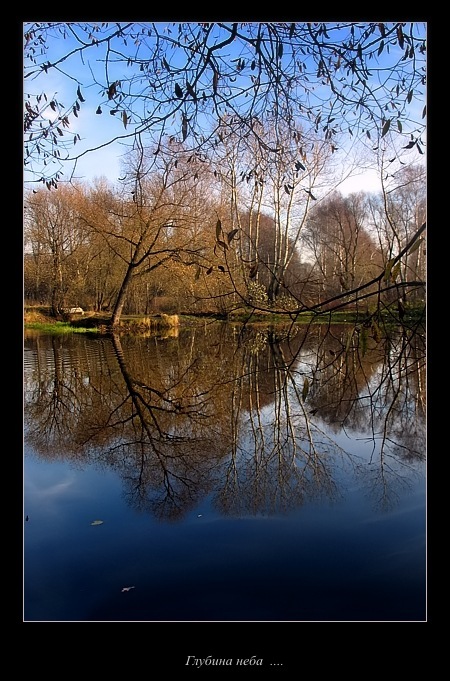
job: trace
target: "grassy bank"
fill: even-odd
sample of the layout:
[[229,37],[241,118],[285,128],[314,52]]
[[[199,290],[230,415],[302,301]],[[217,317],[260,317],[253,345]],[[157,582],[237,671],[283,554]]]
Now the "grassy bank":
[[[69,315],[65,321],[57,320],[51,316],[50,311],[44,308],[24,308],[24,328],[37,330],[47,333],[55,334],[78,333],[108,334],[111,316],[97,313],[90,313]],[[159,314],[154,316],[142,315],[123,315],[117,330],[124,333],[166,333],[178,328],[179,324],[179,315],[171,315]]]
[[[148,315],[123,315],[118,328],[118,333],[177,335],[180,326],[191,326],[202,322],[206,319],[213,321],[225,321],[238,324],[319,324],[360,324],[371,318],[368,314],[347,310],[315,314],[304,312],[295,317],[278,313],[260,312],[242,310],[227,316],[221,315],[168,315],[164,314]],[[32,329],[53,334],[76,333],[106,334],[110,332],[109,327],[111,316],[98,313],[90,313],[70,315],[65,321],[57,320],[51,316],[49,308],[29,307],[24,309],[24,329]],[[407,309],[403,319],[399,318],[396,311],[385,310],[377,321],[389,325],[403,324],[407,326],[421,321],[425,322],[425,307]]]

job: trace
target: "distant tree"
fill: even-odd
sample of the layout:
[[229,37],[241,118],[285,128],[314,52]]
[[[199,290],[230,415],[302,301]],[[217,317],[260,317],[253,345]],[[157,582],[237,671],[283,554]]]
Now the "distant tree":
[[323,301],[359,287],[379,275],[383,268],[381,252],[376,242],[369,233],[369,212],[367,203],[368,199],[363,193],[354,194],[344,197],[338,192],[336,192],[311,211],[303,237],[305,243],[314,257],[314,267],[322,283],[320,296]]
[[[398,290],[392,289],[392,297],[401,301],[400,305],[405,305],[407,294],[413,299],[425,300],[426,263],[426,234],[422,228],[426,220],[426,199],[427,195],[426,171],[423,165],[409,165],[401,168],[389,178],[389,186],[383,181],[383,192],[379,195],[372,197],[371,206],[374,234],[376,234],[383,257],[384,265],[388,268],[390,281],[401,285]],[[394,259],[420,231],[420,236],[395,264]]]
[[333,167],[332,156],[332,145],[320,134],[311,137],[308,147],[308,161],[306,161],[306,151],[300,142],[291,140],[291,131],[281,117],[265,129],[259,124],[259,133],[271,147],[280,148],[276,155],[260,149],[253,138],[249,138],[223,134],[223,141],[214,152],[212,161],[222,192],[224,210],[222,216],[227,221],[227,234],[236,235],[241,266],[238,270],[230,271],[230,263],[227,258],[228,270],[236,288],[246,303],[251,302],[245,291],[250,291],[253,302],[266,300],[270,305],[286,303],[290,295],[288,282],[293,283],[291,266],[299,257],[300,236],[310,209],[320,192],[320,181],[324,181]]
[[58,317],[67,305],[78,305],[82,302],[76,296],[83,293],[86,273],[86,260],[87,236],[83,224],[80,220],[78,206],[79,186],[63,186],[59,192],[49,194],[46,189],[28,190],[25,194],[24,206],[25,228],[25,241],[28,252],[25,285],[27,290],[36,292],[39,298],[42,294],[49,299],[53,314]]

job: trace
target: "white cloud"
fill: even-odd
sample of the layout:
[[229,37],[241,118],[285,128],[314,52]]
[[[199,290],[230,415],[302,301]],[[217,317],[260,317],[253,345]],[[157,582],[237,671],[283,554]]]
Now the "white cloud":
[[381,183],[379,173],[380,172],[372,168],[371,170],[366,170],[360,174],[353,175],[342,182],[342,183],[338,188],[343,195],[346,195],[357,192],[381,192]]

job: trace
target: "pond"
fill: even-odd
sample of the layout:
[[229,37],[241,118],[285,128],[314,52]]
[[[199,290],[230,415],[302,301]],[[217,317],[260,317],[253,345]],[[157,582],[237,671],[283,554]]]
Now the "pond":
[[24,331],[24,451],[23,618],[25,622],[244,622],[426,621],[426,476],[425,341],[423,329],[391,330],[385,335],[363,327],[322,325],[299,326],[237,325],[207,321],[203,324],[172,330],[168,336],[95,337],[77,334],[54,336]]

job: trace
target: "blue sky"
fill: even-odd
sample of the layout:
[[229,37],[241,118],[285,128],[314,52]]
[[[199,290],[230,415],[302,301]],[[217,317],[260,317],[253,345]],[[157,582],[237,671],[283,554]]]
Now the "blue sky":
[[[81,92],[86,101],[82,104],[77,118],[70,116],[70,131],[81,136],[73,150],[78,154],[88,149],[105,143],[115,137],[123,137],[133,130],[129,125],[126,130],[119,115],[112,116],[106,108],[101,115],[96,114],[97,107],[105,98],[98,85],[93,85],[89,88],[81,86]],[[24,93],[37,93],[42,86],[49,97],[54,96],[67,107],[74,101],[78,84],[75,79],[70,80],[63,74],[66,70],[82,83],[86,82],[86,68],[100,80],[104,80],[103,65],[91,47],[88,52],[89,63],[82,61],[78,55],[74,55],[69,62],[60,64],[61,73],[52,68],[36,80],[28,79],[24,80]],[[122,173],[120,158],[124,151],[123,139],[91,153],[87,153],[78,160],[75,170],[74,177],[90,181],[97,177],[105,177],[115,183]],[[339,186],[343,193],[362,190],[367,191],[376,191],[380,189],[379,172],[375,169],[360,171]],[[53,61],[59,52],[66,53],[69,47],[77,45],[74,41],[59,39],[54,42],[48,57]],[[417,105],[416,117],[419,121],[424,102]],[[118,70],[117,75],[109,73],[109,80],[121,77]],[[374,165],[376,160],[374,155],[366,160]],[[49,107],[48,116],[56,116]],[[416,154],[418,162],[424,158]],[[414,151],[409,154],[409,161]]]

